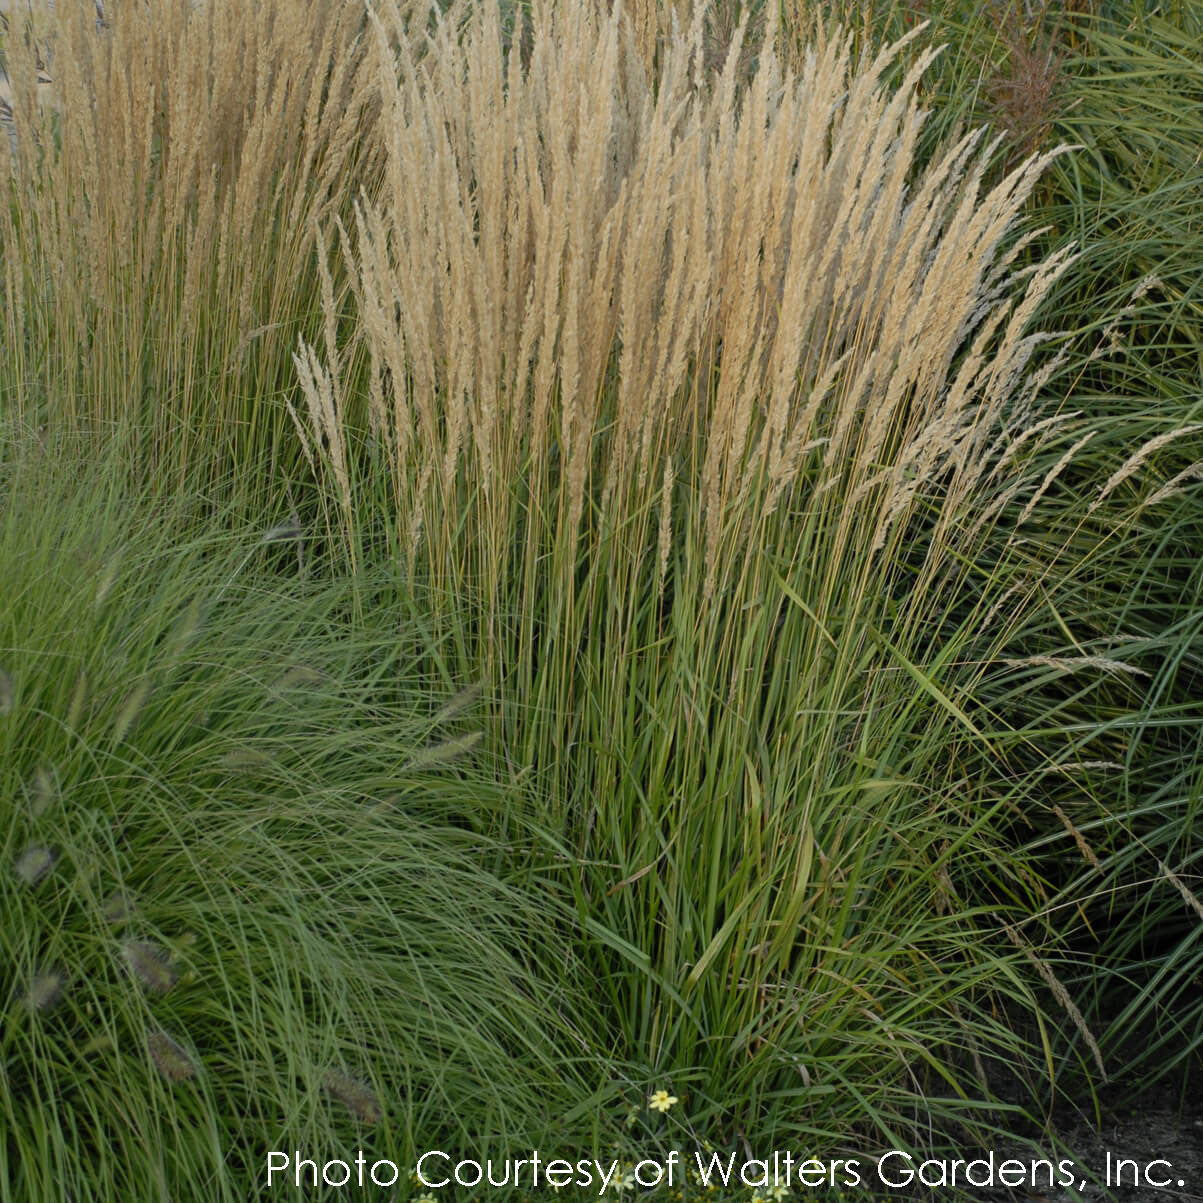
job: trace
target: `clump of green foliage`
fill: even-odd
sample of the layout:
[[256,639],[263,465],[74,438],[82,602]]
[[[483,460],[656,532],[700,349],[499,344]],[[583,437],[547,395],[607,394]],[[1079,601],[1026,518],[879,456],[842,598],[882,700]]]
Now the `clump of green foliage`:
[[298,577],[309,553],[303,530],[289,521],[250,530],[175,499],[157,499],[59,449],[9,457],[0,470],[0,832],[0,1047],[0,1158],[4,1200],[239,1198],[263,1177],[267,1151],[282,1146],[334,1151],[370,1138],[379,1154],[411,1165],[415,1139],[534,1139],[583,1094],[564,1052],[579,1038],[561,1017],[567,951],[551,937],[542,908],[507,873],[504,847],[484,833],[509,796],[474,753],[481,732],[471,699],[421,675],[395,609],[355,619],[349,582],[321,571]]

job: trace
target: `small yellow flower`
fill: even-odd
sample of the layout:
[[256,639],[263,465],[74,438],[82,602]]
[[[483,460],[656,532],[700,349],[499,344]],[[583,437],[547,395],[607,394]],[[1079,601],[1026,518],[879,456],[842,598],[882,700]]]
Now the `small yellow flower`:
[[437,1203],[436,1196],[432,1193],[428,1192],[418,1196],[413,1203]]
[[790,1187],[784,1184],[778,1183],[771,1188],[769,1192],[770,1196],[774,1201],[774,1203],[782,1203],[782,1201],[790,1197],[791,1193]]
[[656,1110],[662,1113],[666,1113],[674,1105],[680,1101],[676,1096],[672,1096],[665,1090],[659,1090],[650,1095],[648,1106],[650,1110]]

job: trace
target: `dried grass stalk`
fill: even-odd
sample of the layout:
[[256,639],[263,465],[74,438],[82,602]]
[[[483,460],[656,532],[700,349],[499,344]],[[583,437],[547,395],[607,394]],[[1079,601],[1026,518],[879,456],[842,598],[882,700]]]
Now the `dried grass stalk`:
[[[222,443],[221,426],[244,446],[247,426],[264,422],[245,400],[284,385],[298,325],[312,316],[312,225],[347,207],[349,177],[368,185],[378,175],[377,113],[361,5],[290,0],[150,0],[122,6],[100,24],[77,3],[61,3],[47,13],[41,40],[6,38],[16,155],[0,137],[0,179],[13,185],[15,203],[0,206],[0,258],[25,270],[5,271],[0,296],[14,348],[26,334],[44,352],[44,363],[10,373],[18,414],[50,397],[52,422],[96,431],[136,411],[183,466]],[[52,54],[52,101],[38,82],[38,47]],[[204,401],[203,419],[189,408]]]

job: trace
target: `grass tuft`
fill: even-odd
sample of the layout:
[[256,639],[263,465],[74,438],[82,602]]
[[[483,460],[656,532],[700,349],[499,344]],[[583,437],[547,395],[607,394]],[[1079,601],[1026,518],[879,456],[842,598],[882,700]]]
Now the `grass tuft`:
[[[5,1074],[0,1080],[0,1156],[17,1174],[0,1195],[30,1203],[56,1203],[65,1196],[149,1199],[148,1182],[179,1196],[203,1179],[208,1199],[241,1203],[261,1176],[262,1151],[278,1143],[282,1116],[299,1147],[342,1148],[388,1097],[393,1125],[381,1128],[377,1155],[411,1165],[416,1140],[539,1141],[594,1089],[585,1061],[565,1060],[564,1049],[589,1047],[548,968],[573,964],[551,902],[526,895],[506,844],[488,830],[510,787],[491,772],[475,735],[459,739],[454,768],[442,753],[421,768],[405,767],[430,744],[431,716],[451,691],[433,687],[389,610],[366,627],[354,618],[357,581],[282,576],[256,526],[242,526],[229,511],[197,526],[188,497],[169,503],[132,485],[126,465],[93,463],[70,443],[51,456],[10,443],[0,448],[0,560],[13,568],[0,581],[0,651],[25,699],[0,730],[0,825],[9,872],[0,881],[0,972],[28,1002],[4,1018]],[[347,1109],[331,1108],[319,1088],[323,1065],[370,1063],[372,1093],[344,1092]],[[49,764],[60,787],[57,804],[34,816],[25,787]],[[303,690],[276,689],[282,646],[315,672]],[[250,776],[217,767],[244,748],[268,757]],[[104,606],[95,605],[96,574],[117,561]],[[199,622],[195,598],[218,599]]]
[[[439,17],[416,43],[390,9],[371,16],[381,110],[390,117],[382,191],[322,230],[322,262],[347,265],[354,324],[327,298],[324,333],[294,356],[305,404],[292,411],[308,456],[326,487],[326,519],[353,565],[386,548],[423,623],[457,649],[451,677],[483,681],[498,721],[489,744],[530,772],[553,889],[576,906],[580,951],[631,1079],[670,1079],[691,1089],[697,1120],[722,1133],[813,1143],[860,1125],[885,1139],[928,1140],[912,1119],[917,1097],[948,1097],[937,1123],[990,1125],[999,1110],[987,1060],[1038,1078],[1042,976],[1059,936],[1039,914],[1044,896],[1011,842],[1012,789],[999,770],[998,722],[979,708],[977,688],[1061,561],[1055,541],[1033,572],[1027,534],[1086,442],[1042,460],[1063,419],[1039,395],[1058,362],[1032,324],[1075,258],[1069,245],[1029,264],[1021,210],[1057,153],[1025,160],[988,185],[998,143],[973,133],[946,141],[920,162],[920,82],[939,56],[910,37],[855,62],[848,32],[819,33],[796,63],[775,53],[776,29],[737,22],[721,67],[709,61],[702,23],[657,42],[653,71],[616,12],[576,3],[533,8],[521,54],[488,4]],[[896,88],[884,78],[911,49],[916,59]],[[1007,624],[982,629],[1007,598]]]

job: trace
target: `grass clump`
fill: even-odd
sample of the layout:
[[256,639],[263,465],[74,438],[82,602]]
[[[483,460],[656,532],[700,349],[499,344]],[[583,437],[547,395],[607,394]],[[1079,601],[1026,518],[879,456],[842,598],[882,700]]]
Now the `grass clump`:
[[[1060,431],[1032,463],[1057,475],[1029,522],[1031,574],[1041,578],[1046,601],[1014,624],[1009,652],[981,683],[978,698],[1009,730],[1008,759],[1031,869],[1047,880],[1049,913],[1069,940],[1058,971],[1075,993],[1117,1089],[1142,1090],[1198,1069],[1203,1042],[1203,924],[1199,924],[1199,662],[1199,510],[1202,326],[1198,273],[1203,227],[1199,60],[1203,13],[1197,4],[1003,3],[974,7],[952,0],[823,6],[826,15],[843,15],[866,50],[927,22],[926,33],[899,56],[888,78],[900,82],[930,42],[948,46],[919,85],[933,112],[919,140],[923,159],[968,122],[989,121],[1003,134],[986,179],[999,179],[1029,152],[1068,142],[1076,149],[1049,162],[1026,207],[1043,230],[1020,260],[1032,266],[1074,244],[1077,257],[1052,287],[1049,305],[1072,336],[1042,391],[1043,405],[1067,409]],[[1065,571],[1047,572],[1048,548],[1059,547]]]
[[[535,9],[524,54],[490,6],[462,6],[415,48],[385,13],[372,21],[389,136],[382,194],[326,234],[349,271],[357,321],[345,346],[330,305],[323,341],[296,354],[307,413],[295,415],[310,459],[325,468],[332,520],[356,560],[381,544],[359,516],[384,510],[386,542],[410,587],[457,638],[460,665],[495,691],[498,744],[531,768],[544,801],[543,831],[566,864],[557,879],[577,904],[584,958],[608,1006],[615,1044],[642,1080],[670,1079],[714,1133],[837,1146],[852,1131],[919,1144],[990,1117],[980,1104],[998,1096],[986,1064],[1005,1062],[1041,1081],[1034,984],[1048,978],[1040,889],[1014,848],[1003,749],[975,691],[1042,587],[1024,539],[1066,462],[1033,468],[1061,418],[1037,400],[1054,363],[1037,368],[1033,317],[1071,260],[1069,248],[1021,269],[1020,209],[1050,159],[1028,159],[991,188],[983,184],[992,148],[972,133],[916,161],[923,118],[914,90],[935,52],[924,52],[897,91],[881,85],[901,46],[854,66],[846,36],[818,37],[796,71],[776,57],[772,25],[752,47],[750,78],[740,79],[742,24],[720,73],[706,72],[699,25],[672,40],[652,77],[618,21],[580,3]],[[352,383],[361,358],[368,362],[366,399]]]
[[[1032,862],[1050,879],[1059,924],[1074,931],[1074,965],[1065,967],[1108,1062],[1133,1086],[1147,1087],[1198,1065],[1203,1043],[1203,929],[1196,904],[1200,894],[1198,706],[1200,651],[1199,482],[1203,457],[1203,307],[1196,265],[1203,254],[1202,70],[1195,50],[1203,36],[1203,12],[1197,4],[1036,4],[1008,7],[1003,27],[954,3],[924,4],[935,37],[957,47],[956,57],[938,78],[940,121],[992,116],[1007,133],[1013,155],[1027,133],[1079,147],[1051,164],[1034,195],[1034,215],[1048,230],[1032,247],[1037,256],[1075,240],[1082,253],[1053,289],[1058,314],[1075,336],[1047,389],[1077,412],[1044,454],[1050,468],[1065,448],[1088,439],[1046,498],[1040,540],[1066,533],[1067,562],[1076,566],[1050,589],[1048,606],[1016,632],[1016,658],[1029,661],[1020,681],[1000,682],[996,701],[1027,734],[1013,761],[1033,806]],[[1028,78],[1043,62],[1056,79]]]
[[[470,755],[448,770],[428,746],[472,732],[479,715],[439,716],[449,691],[418,674],[393,610],[356,624],[347,581],[304,582],[275,563],[259,532],[195,521],[185,505],[152,498],[64,453],[6,454],[0,482],[0,653],[12,699],[0,722],[0,1042],[5,1070],[0,1082],[0,1198],[34,1203],[67,1197],[244,1200],[262,1184],[267,1152],[278,1147],[338,1150],[370,1135],[378,1154],[409,1166],[417,1139],[534,1140],[584,1096],[571,1060],[576,1037],[560,1017],[560,987],[543,969],[568,963],[539,906],[505,869],[503,846],[482,833],[508,795]],[[283,685],[291,664],[304,664],[312,675]]]
[[295,451],[279,441],[288,421],[280,398],[294,386],[290,356],[299,334],[315,335],[320,295],[313,262],[312,223],[349,210],[351,179],[370,189],[377,164],[376,116],[361,38],[363,12],[352,4],[276,0],[215,5],[165,1],[114,6],[101,23],[87,5],[64,5],[37,18],[15,5],[3,53],[11,82],[15,152],[0,138],[0,297],[7,327],[0,385],[6,409],[31,427],[44,424],[104,437],[115,422],[132,421],[149,435],[138,450],[144,472],[156,471],[176,489],[208,470],[211,486],[228,479],[226,464],[266,461],[286,470]]

